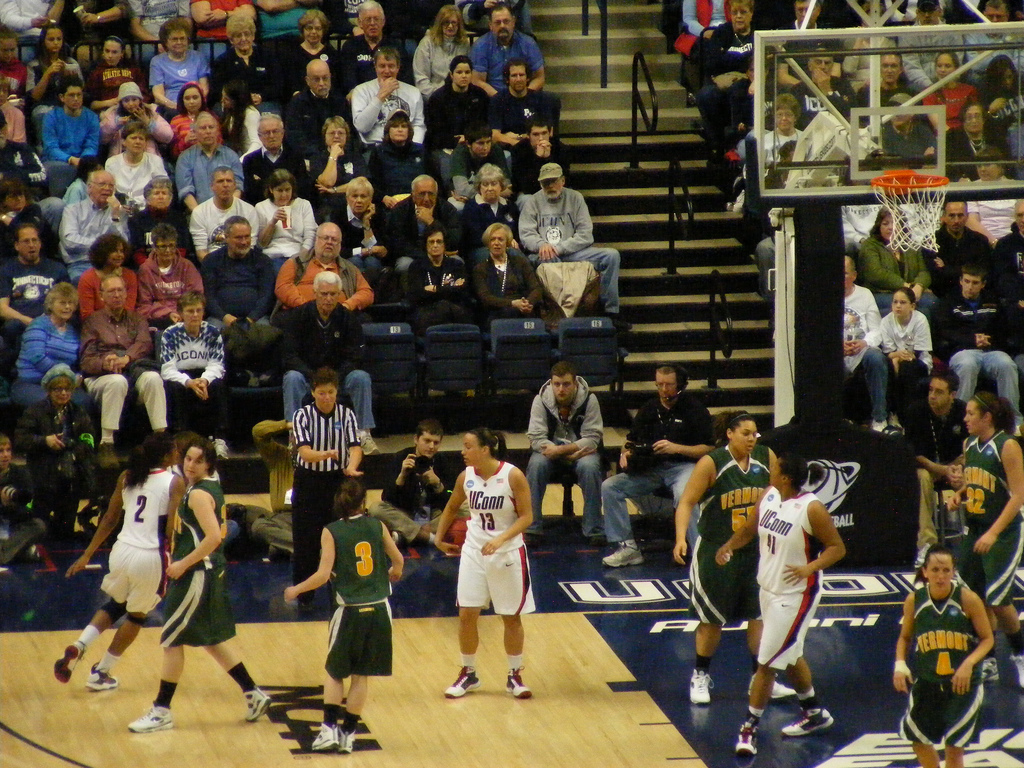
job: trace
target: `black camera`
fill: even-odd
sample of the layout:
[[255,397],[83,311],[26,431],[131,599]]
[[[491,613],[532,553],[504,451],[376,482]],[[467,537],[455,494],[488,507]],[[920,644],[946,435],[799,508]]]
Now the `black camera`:
[[2,488],[0,488],[0,493],[9,491],[11,495],[9,503],[13,505],[19,505],[23,506],[32,501],[32,495],[29,491],[9,485]]
[[648,444],[626,443],[624,447],[630,451],[628,458],[626,469],[627,473],[643,473],[650,469],[659,462],[652,445]]
[[419,455],[415,457],[415,470],[417,474],[423,474],[432,469],[433,463],[433,458]]

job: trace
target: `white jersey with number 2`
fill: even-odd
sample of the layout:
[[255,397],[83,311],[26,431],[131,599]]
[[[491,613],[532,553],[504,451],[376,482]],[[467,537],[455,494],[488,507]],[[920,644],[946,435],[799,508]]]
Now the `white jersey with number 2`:
[[167,469],[157,469],[150,472],[143,484],[122,490],[124,513],[124,523],[117,540],[142,549],[159,549],[161,545],[160,538],[160,529],[163,524],[161,518],[168,513],[169,491],[175,475]]
[[[509,479],[515,465],[505,462],[501,462],[496,473],[486,480],[481,479],[471,466],[465,469],[464,488],[471,514],[465,546],[481,550],[485,543],[506,530],[514,524],[518,518],[513,492]],[[501,546],[496,552],[509,552],[523,546],[522,535],[517,535]]]
[[787,566],[804,566],[816,558],[820,547],[813,535],[807,512],[809,504],[819,499],[812,493],[805,493],[784,501],[776,488],[770,486],[761,501],[758,528],[760,557],[758,569],[758,583],[762,589],[777,594],[803,593],[810,588],[815,592],[819,576],[816,572],[807,580],[801,580],[795,584],[785,581]]

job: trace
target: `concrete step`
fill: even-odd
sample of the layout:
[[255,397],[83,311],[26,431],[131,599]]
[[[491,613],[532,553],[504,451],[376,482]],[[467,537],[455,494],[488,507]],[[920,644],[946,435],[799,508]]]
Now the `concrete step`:
[[[563,110],[560,120],[560,130],[566,133],[584,134],[588,133],[627,132],[632,130],[632,112],[628,109],[595,109],[593,110],[574,110],[567,113]],[[694,110],[686,107],[674,108],[661,107],[659,111],[657,130],[683,132],[695,130],[699,122],[699,116],[694,114]],[[638,128],[644,130],[642,118],[638,116]]]
[[[605,215],[615,213],[623,214],[657,212],[668,213],[670,200],[667,188],[655,186],[651,187],[592,189],[585,192],[591,216]],[[695,211],[716,211],[724,209],[725,197],[719,187],[709,186],[696,186],[689,188]]]
[[[531,5],[531,15],[534,34],[542,37],[551,32],[562,31],[579,34],[582,30],[582,12],[580,2],[562,4]],[[659,29],[662,12],[660,4],[650,5],[623,3],[616,3],[607,5],[609,31],[628,29]],[[589,6],[590,12],[590,35],[600,37],[600,18],[597,3],[592,1]]]
[[710,238],[676,242],[675,257],[670,254],[668,241],[659,240],[620,242],[607,242],[606,245],[619,249],[623,263],[631,268],[649,268],[664,272],[670,266],[674,264],[678,270],[693,269],[708,272],[715,268],[723,269],[750,264],[750,256],[739,241],[730,237]]
[[[643,296],[623,295],[620,300],[622,316],[633,324],[692,322],[709,322],[708,298],[705,293],[685,295],[653,295]],[[727,293],[730,314],[734,321],[768,320],[769,306],[755,291],[744,291],[733,293]],[[628,335],[623,344],[628,350],[629,340]]]
[[[565,30],[537,33],[537,40],[546,58],[579,55],[600,56],[600,30],[592,27],[590,35],[574,34]],[[666,40],[664,35],[655,28],[631,28],[627,29],[609,29],[608,40],[608,54],[623,54],[631,56],[639,50],[647,57],[666,54]]]
[[[588,83],[599,83],[600,55],[595,54],[579,56],[545,56],[545,70],[557,90],[559,84]],[[680,70],[680,55],[659,54],[645,57],[652,77],[656,81],[672,81],[678,78]],[[608,69],[609,83],[631,83],[633,54],[608,54]]]
[[[545,89],[559,95],[562,103],[562,114],[579,109],[584,110],[593,108],[596,103],[607,109],[631,109],[632,101],[632,89],[631,82],[609,82],[608,88],[601,88],[597,82],[590,84],[566,85],[554,84],[546,85]],[[686,101],[686,89],[674,81],[663,80],[654,83],[660,109],[685,105]],[[652,111],[651,100],[645,84],[641,84],[641,95],[649,115]]]
[[[658,239],[668,239],[670,228],[667,213],[660,213],[593,216],[595,228],[595,239],[600,242],[617,241],[632,239],[638,240],[651,238]],[[741,214],[725,211],[695,212],[692,238],[716,238],[734,236],[737,232],[742,219]]]

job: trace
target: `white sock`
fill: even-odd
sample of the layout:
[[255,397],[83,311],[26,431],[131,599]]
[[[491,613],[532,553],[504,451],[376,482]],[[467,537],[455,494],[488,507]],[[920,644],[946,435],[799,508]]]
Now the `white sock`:
[[436,536],[433,532],[428,535],[428,541],[430,544],[434,544],[436,540]]
[[115,434],[115,430],[106,428],[102,428],[101,443],[113,444]]
[[116,656],[107,651],[102,659],[96,666],[97,671],[108,673],[119,660],[121,656]]
[[630,538],[631,539],[624,540],[621,544],[621,546],[630,548],[634,549],[638,549],[637,545],[634,539]]
[[461,654],[462,662],[462,666],[468,668],[472,670],[475,669],[475,653],[473,654]]
[[523,658],[522,654],[518,655],[507,655],[509,667],[510,672],[514,672],[522,668],[522,662]]
[[101,632],[97,628],[90,624],[82,632],[76,643],[80,646],[83,651],[95,640],[100,636]]

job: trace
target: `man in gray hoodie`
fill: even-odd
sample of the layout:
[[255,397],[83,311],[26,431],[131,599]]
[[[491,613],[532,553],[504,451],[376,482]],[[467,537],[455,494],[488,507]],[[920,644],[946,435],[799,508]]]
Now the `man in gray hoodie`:
[[603,545],[605,541],[601,502],[601,487],[605,472],[600,451],[603,434],[603,421],[598,400],[571,363],[560,361],[552,367],[550,381],[545,383],[533,400],[527,436],[530,440],[532,452],[527,470],[534,520],[527,533],[538,537],[542,532],[542,502],[552,472],[560,467],[573,471],[584,497],[583,534],[595,545]]
[[524,250],[533,264],[555,261],[588,261],[593,264],[601,279],[601,296],[606,312],[620,330],[629,330],[628,324],[618,320],[620,253],[614,248],[594,246],[593,225],[583,194],[565,186],[565,179],[561,166],[556,163],[547,163],[541,167],[538,177],[541,189],[528,198],[523,206],[519,222],[520,241]]

